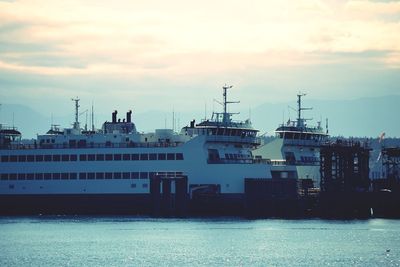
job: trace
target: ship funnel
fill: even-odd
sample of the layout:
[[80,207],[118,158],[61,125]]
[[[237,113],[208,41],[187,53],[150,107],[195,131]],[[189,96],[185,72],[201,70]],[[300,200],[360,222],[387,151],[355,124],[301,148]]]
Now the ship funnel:
[[117,113],[118,113],[116,109],[112,114],[112,123],[116,123],[117,121]]
[[131,118],[132,112],[133,111],[129,110],[126,115],[126,119],[127,123],[131,123]]

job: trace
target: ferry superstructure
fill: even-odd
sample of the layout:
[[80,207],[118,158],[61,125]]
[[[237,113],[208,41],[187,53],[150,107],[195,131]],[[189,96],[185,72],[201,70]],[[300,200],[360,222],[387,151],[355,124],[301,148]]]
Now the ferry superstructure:
[[0,213],[55,212],[108,212],[115,213],[126,212],[130,213],[145,211],[149,203],[150,181],[155,176],[175,177],[186,176],[188,181],[188,191],[191,195],[199,191],[210,190],[226,201],[244,199],[244,178],[272,179],[270,164],[267,160],[254,160],[252,152],[260,143],[257,132],[251,125],[250,121],[240,122],[233,121],[227,107],[231,102],[227,100],[227,90],[231,87],[223,86],[223,113],[213,113],[212,118],[196,124],[194,120],[178,133],[170,129],[158,129],[151,133],[139,133],[132,121],[132,111],[128,112],[123,120],[117,118],[117,111],[112,112],[112,122],[105,122],[100,130],[82,130],[79,121],[79,99],[75,98],[75,121],[72,128],[61,129],[55,128],[33,140],[24,141],[17,130],[0,130],[1,137],[0,162]]
[[297,177],[290,177],[288,178],[307,179],[311,179],[313,182],[315,187],[319,187],[320,179],[319,149],[321,145],[327,141],[329,136],[327,128],[325,132],[319,121],[317,126],[310,126],[306,123],[308,119],[305,119],[302,115],[302,111],[311,109],[302,106],[302,97],[306,95],[299,93],[297,96],[297,120],[293,121],[289,119],[287,123],[281,125],[275,130],[276,138],[270,142],[264,143],[252,152],[257,157],[268,158],[277,162],[281,161],[284,165],[296,167],[296,173],[290,173],[273,172],[272,176],[283,175],[297,175]]

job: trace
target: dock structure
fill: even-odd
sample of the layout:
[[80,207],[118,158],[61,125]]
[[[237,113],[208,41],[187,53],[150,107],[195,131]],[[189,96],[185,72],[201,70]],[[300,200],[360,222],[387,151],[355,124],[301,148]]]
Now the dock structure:
[[371,149],[366,146],[366,144],[361,144],[360,142],[344,141],[338,140],[334,143],[322,146],[320,153],[321,165],[321,191],[324,192],[363,192],[368,191],[370,183],[369,178],[369,153]]
[[320,216],[325,217],[350,218],[362,218],[370,216],[370,197],[369,190],[370,186],[369,173],[369,153],[371,149],[365,144],[358,142],[337,140],[336,142],[321,146],[320,157],[321,187],[320,202]]
[[382,177],[379,179],[373,179],[372,182],[373,193],[374,199],[372,207],[375,217],[392,218],[400,218],[400,147],[385,147],[381,149],[382,167]]
[[396,192],[400,193],[400,147],[389,147],[385,148],[382,148],[381,152],[382,166],[382,171],[380,179],[373,179],[373,191],[375,192],[383,190],[388,190],[392,192]]
[[399,182],[400,180],[400,147],[389,147],[387,148],[383,148],[381,152],[382,154],[382,162],[384,170],[385,170],[387,179]]

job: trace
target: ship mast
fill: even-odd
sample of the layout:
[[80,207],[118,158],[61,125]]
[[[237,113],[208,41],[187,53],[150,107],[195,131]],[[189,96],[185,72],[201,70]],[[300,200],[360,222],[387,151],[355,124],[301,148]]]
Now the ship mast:
[[92,112],[91,117],[92,131],[94,132],[95,131],[94,120],[94,105],[92,100],[92,111],[91,109]]
[[306,110],[310,110],[313,108],[308,108],[302,107],[301,103],[301,99],[304,95],[305,96],[307,95],[303,93],[299,93],[298,95],[297,93],[298,101],[297,100],[298,108],[298,114],[297,123],[297,127],[305,127],[305,123],[304,122],[309,119],[302,118],[301,115],[301,111]]
[[74,98],[70,99],[75,102],[75,121],[73,125],[73,128],[76,130],[80,130],[79,117],[79,106],[80,108],[79,103],[80,100],[77,96],[74,100]]
[[229,86],[225,84],[223,87],[223,106],[224,110],[223,115],[223,123],[229,123],[230,121],[230,116],[234,113],[228,113],[227,110],[227,105],[229,104],[236,103],[240,103],[240,101],[228,101],[227,98],[227,89],[229,89],[233,87],[232,85]]

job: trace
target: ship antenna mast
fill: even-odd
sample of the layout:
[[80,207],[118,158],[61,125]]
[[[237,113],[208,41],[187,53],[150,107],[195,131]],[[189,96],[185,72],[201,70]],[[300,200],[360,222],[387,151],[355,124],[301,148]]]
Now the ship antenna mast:
[[223,117],[223,123],[226,123],[230,121],[230,115],[234,114],[232,113],[228,113],[227,110],[227,105],[233,103],[240,103],[240,101],[228,101],[227,98],[227,89],[231,89],[233,86],[231,85],[229,86],[225,84],[223,87],[223,106],[224,110]]
[[80,108],[79,103],[80,100],[77,96],[74,100],[74,98],[70,99],[75,102],[75,121],[73,125],[73,128],[77,130],[81,129],[80,128],[79,121],[79,106]]
[[328,118],[326,118],[326,134],[330,133],[329,132],[328,123]]
[[297,126],[300,127],[304,127],[305,125],[304,121],[309,120],[309,119],[302,118],[301,115],[301,111],[306,110],[312,110],[312,108],[306,108],[302,107],[301,103],[301,99],[304,95],[305,96],[307,95],[303,93],[299,93],[298,95],[297,93],[298,101],[297,100],[298,108],[298,113]]
[[91,117],[92,131],[94,132],[95,131],[94,120],[94,105],[92,100],[92,111],[91,109],[92,112]]

